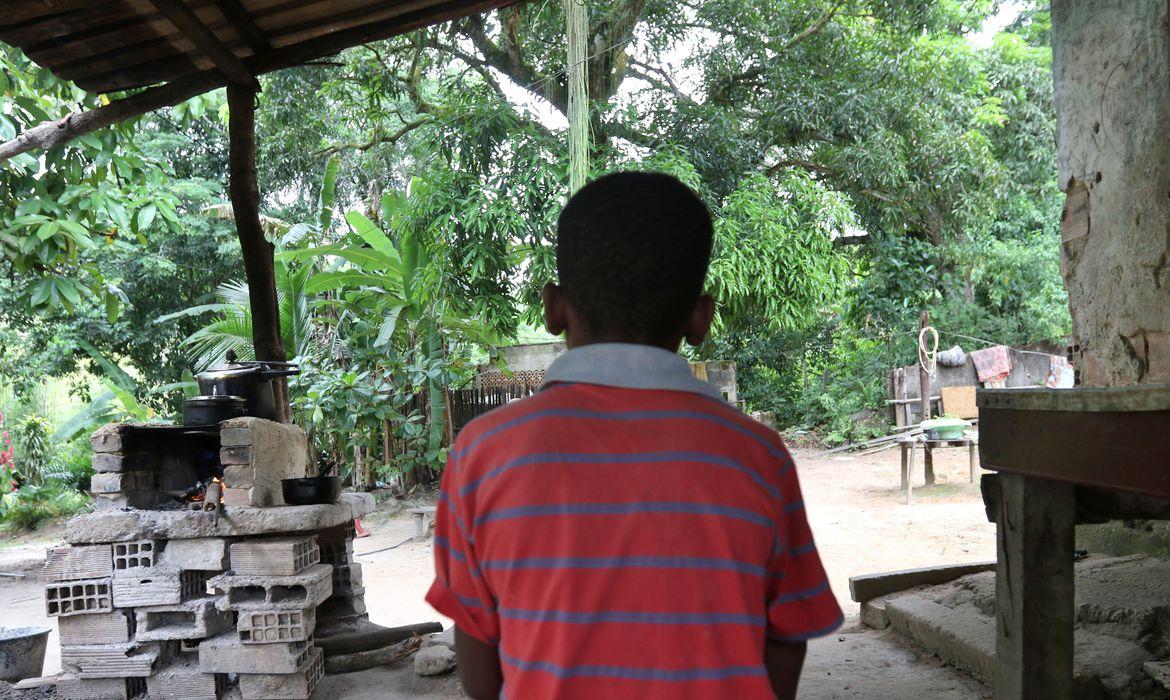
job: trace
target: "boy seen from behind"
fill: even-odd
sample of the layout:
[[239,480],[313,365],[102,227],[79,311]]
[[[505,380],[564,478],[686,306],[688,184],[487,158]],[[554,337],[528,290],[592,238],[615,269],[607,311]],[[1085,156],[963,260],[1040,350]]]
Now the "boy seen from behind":
[[560,283],[546,285],[543,299],[549,331],[565,335],[569,350],[548,368],[541,392],[480,417],[459,433],[443,478],[434,541],[437,574],[426,600],[455,621],[457,662],[463,685],[474,698],[794,698],[808,639],[830,633],[842,623],[842,613],[831,592],[808,525],[793,463],[778,435],[725,403],[714,387],[697,379],[677,352],[683,341],[698,345],[710,330],[715,302],[702,291],[714,237],[710,212],[694,193],[670,175],[619,172],[596,180],[573,196],[558,220],[557,263]]

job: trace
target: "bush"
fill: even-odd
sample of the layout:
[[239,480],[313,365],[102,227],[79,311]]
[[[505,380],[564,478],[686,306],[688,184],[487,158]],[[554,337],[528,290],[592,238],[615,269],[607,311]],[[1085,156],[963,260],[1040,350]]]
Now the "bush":
[[45,483],[53,483],[68,487],[78,491],[89,491],[93,474],[92,463],[92,452],[87,435],[84,435],[71,441],[57,445],[50,464],[43,475]]
[[47,421],[41,416],[34,414],[28,414],[21,423],[19,427],[17,463],[19,474],[27,481],[36,484],[41,483],[50,461],[52,449],[49,441],[50,429]]
[[51,483],[39,486],[28,486],[4,495],[0,500],[0,525],[9,530],[32,530],[44,522],[56,518],[74,515],[87,509],[90,501],[86,495],[65,486]]

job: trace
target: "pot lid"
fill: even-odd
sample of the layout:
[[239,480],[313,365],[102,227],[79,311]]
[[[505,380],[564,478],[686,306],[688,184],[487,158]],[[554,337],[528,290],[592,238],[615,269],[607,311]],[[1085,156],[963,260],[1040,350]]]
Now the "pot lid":
[[226,379],[262,373],[265,369],[263,364],[226,363],[228,364],[216,366],[195,375],[197,380],[216,381],[222,379]]
[[203,395],[189,398],[184,400],[184,405],[211,404],[224,404],[247,403],[244,397],[232,395]]

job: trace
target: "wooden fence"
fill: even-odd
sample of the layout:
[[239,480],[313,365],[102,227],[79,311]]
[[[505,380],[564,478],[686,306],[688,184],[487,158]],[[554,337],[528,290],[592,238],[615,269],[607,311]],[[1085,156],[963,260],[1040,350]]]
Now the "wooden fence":
[[509,402],[530,396],[537,390],[537,386],[525,384],[516,384],[496,387],[473,387],[465,389],[453,390],[449,392],[452,426],[453,430],[456,434],[475,418]]

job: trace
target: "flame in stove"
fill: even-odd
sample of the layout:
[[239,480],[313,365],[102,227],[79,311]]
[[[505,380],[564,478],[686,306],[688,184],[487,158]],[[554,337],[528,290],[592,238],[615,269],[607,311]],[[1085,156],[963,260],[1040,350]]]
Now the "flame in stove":
[[218,494],[215,499],[217,503],[223,503],[223,494],[227,486],[223,479],[219,477],[214,477],[206,484],[200,482],[187,491],[187,493],[179,500],[183,503],[188,504],[204,503],[207,499],[208,490],[214,495]]

